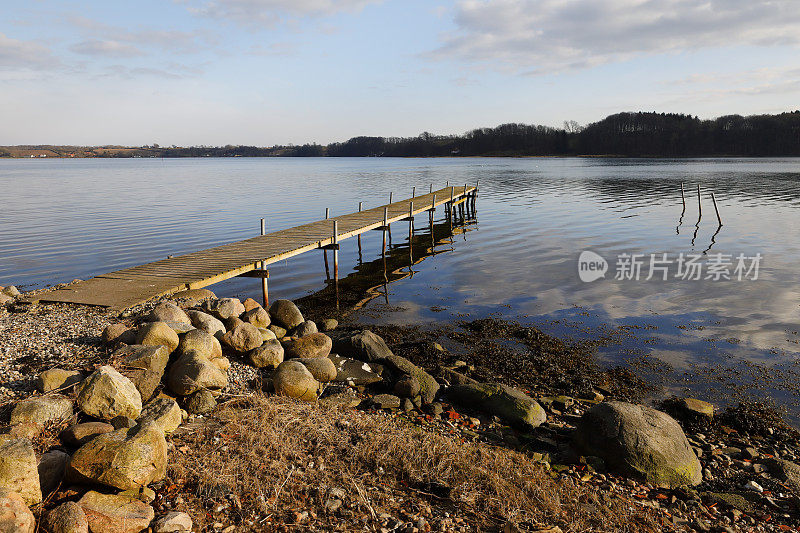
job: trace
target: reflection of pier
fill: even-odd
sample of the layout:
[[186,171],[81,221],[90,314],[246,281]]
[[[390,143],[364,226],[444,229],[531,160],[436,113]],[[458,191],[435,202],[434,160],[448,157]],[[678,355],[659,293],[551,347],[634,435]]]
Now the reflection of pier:
[[186,289],[202,288],[237,276],[261,278],[264,282],[264,299],[267,304],[266,280],[269,276],[267,265],[313,250],[332,250],[334,255],[334,279],[338,279],[338,250],[340,241],[373,230],[381,230],[384,236],[384,252],[390,225],[395,222],[409,221],[409,235],[413,237],[414,216],[427,213],[432,215],[437,207],[444,206],[451,224],[460,216],[465,218],[468,205],[473,207],[478,186],[451,186],[435,191],[431,185],[429,193],[409,198],[381,206],[307,224],[266,234],[249,239],[162,260],[102,275],[58,289],[51,290],[38,294],[35,301],[74,303],[124,309],[158,296]]
[[364,263],[361,241],[358,245],[358,262],[353,272],[337,282],[328,276],[326,287],[321,290],[296,300],[306,308],[315,310],[320,316],[332,313],[334,308],[343,310],[338,314],[343,315],[365,306],[369,302],[381,297],[389,305],[389,284],[412,277],[418,272],[413,267],[427,259],[453,250],[454,237],[464,235],[473,230],[477,223],[475,204],[470,202],[463,202],[454,208],[452,218],[447,211],[443,220],[435,221],[433,212],[429,212],[427,223],[418,231],[410,224],[410,235],[405,237],[402,242],[390,245],[375,259]]

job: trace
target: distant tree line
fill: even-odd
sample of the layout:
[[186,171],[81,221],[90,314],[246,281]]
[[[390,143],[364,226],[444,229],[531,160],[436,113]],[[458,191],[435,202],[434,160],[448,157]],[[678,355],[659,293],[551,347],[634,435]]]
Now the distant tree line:
[[[86,157],[408,157],[475,156],[563,156],[567,155],[645,157],[742,156],[800,156],[800,110],[776,115],[727,116],[706,120],[684,114],[636,112],[619,113],[583,127],[573,121],[565,122],[563,128],[512,123],[490,128],[474,129],[462,135],[435,135],[425,132],[415,137],[379,137],[361,136],[327,146],[314,144],[262,147],[251,146],[195,147],[161,147],[155,144],[136,148],[114,147],[79,148],[74,147],[46,147],[60,154],[67,148],[72,156]],[[0,150],[0,156],[14,156],[14,150]],[[22,147],[0,147],[9,149]]]

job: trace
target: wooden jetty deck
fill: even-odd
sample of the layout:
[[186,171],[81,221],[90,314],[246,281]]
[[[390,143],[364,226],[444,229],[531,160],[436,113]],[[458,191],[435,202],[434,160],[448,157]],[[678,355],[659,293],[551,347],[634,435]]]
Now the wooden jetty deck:
[[447,187],[430,193],[372,208],[258,236],[249,239],[165,259],[101,275],[62,288],[41,292],[29,301],[46,303],[55,302],[90,305],[122,310],[156,297],[188,289],[199,289],[238,276],[267,278],[269,273],[265,270],[267,265],[316,249],[337,249],[339,241],[376,229],[386,231],[390,223],[404,220],[442,205],[453,207],[475,197],[477,186]]

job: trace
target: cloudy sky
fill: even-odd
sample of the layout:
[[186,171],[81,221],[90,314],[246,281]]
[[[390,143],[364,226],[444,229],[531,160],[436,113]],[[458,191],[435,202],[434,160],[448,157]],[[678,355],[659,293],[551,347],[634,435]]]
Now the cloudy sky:
[[475,127],[514,122],[559,125],[570,119],[584,124],[625,109],[682,112],[707,117],[729,114],[773,113],[800,108],[800,4],[795,0],[142,0],[137,2],[31,0],[5,3],[0,24],[0,144],[62,144],[189,145],[323,143],[359,135],[410,136],[422,132],[461,133]]

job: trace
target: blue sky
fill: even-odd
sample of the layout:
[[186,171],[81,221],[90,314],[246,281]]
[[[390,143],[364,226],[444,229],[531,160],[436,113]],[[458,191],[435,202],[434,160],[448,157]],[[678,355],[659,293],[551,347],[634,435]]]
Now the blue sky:
[[26,3],[5,1],[0,22],[0,144],[61,144],[188,145],[325,143],[360,135],[409,136],[422,132],[461,133],[476,127],[518,122],[560,126],[566,119],[585,124],[626,109],[683,112],[707,118],[727,114],[773,113],[800,108],[800,7],[796,0],[195,0],[121,2],[32,0]]

